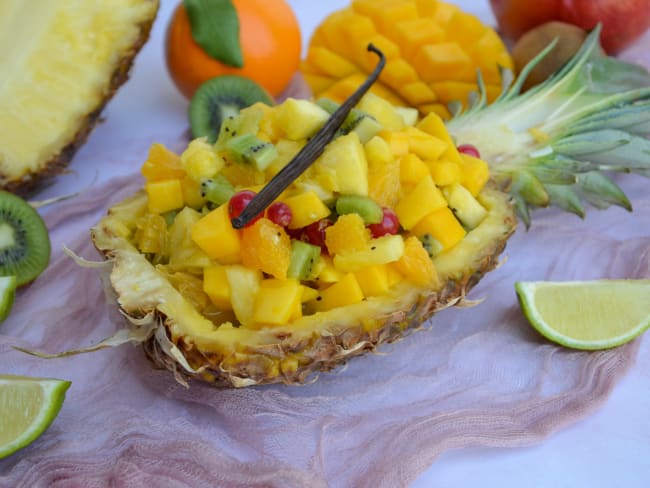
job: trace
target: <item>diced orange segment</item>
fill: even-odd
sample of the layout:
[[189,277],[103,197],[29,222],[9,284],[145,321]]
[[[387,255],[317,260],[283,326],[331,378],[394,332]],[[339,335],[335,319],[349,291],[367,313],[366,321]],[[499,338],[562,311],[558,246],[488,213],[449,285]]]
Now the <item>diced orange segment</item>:
[[283,202],[290,207],[292,212],[292,219],[288,227],[292,229],[304,227],[323,218],[327,217],[330,213],[330,209],[324,204],[315,192],[311,191],[286,198]]
[[340,307],[354,304],[362,301],[364,297],[362,290],[353,273],[348,273],[342,279],[321,291],[319,295],[313,303],[315,311],[325,311]]
[[390,285],[387,271],[388,267],[387,265],[374,265],[362,269],[354,273],[358,283],[365,297],[374,296],[381,296],[386,294],[390,290]]
[[444,153],[448,146],[447,142],[429,134],[415,127],[408,127],[405,131],[408,137],[409,147],[410,152],[414,153],[424,160],[436,160]]
[[282,325],[288,323],[292,317],[300,307],[302,292],[302,287],[299,281],[294,279],[283,280],[271,279],[261,280],[259,289],[255,297],[253,311],[253,315],[252,319],[254,323],[268,325]]
[[462,177],[463,177],[460,165],[456,162],[443,159],[440,159],[436,161],[427,162],[431,175],[436,185],[440,187],[460,182]]
[[191,231],[192,240],[211,258],[216,260],[223,264],[230,264],[239,262],[240,256],[240,235],[238,231],[232,227],[228,211],[228,205],[224,204],[210,212],[193,225]]
[[408,153],[400,159],[400,179],[403,184],[416,184],[429,174],[429,168],[420,157],[413,153]]
[[265,218],[261,218],[252,225],[241,230],[241,255],[242,263],[249,268],[258,269],[277,278],[284,279],[287,275],[291,257],[291,241],[284,228]]
[[215,265],[204,268],[203,273],[203,290],[208,296],[214,305],[221,310],[228,310],[232,309],[231,300],[230,286],[228,282],[225,268],[220,265]]
[[421,241],[416,236],[410,236],[405,241],[405,247],[403,256],[394,265],[405,278],[417,285],[429,287],[437,286],[439,282],[439,278],[436,270],[427,252],[422,245]]
[[446,207],[448,203],[440,190],[435,184],[431,176],[428,175],[418,183],[411,192],[407,194],[400,200],[395,209],[401,225],[408,230],[414,227],[421,218],[439,208]]
[[354,212],[349,214],[341,215],[333,225],[327,228],[325,232],[326,236],[325,240],[328,251],[331,255],[347,252],[360,250],[366,248],[371,237],[369,231],[366,227],[361,217]]
[[448,207],[444,207],[433,212],[427,215],[422,219],[418,223],[411,231],[415,236],[422,237],[428,234],[438,242],[441,246],[442,250],[450,249],[463,239],[466,235],[466,231]]
[[166,180],[158,180],[145,183],[145,188],[148,198],[148,210],[152,213],[160,214],[183,207],[184,202],[181,181],[178,179],[170,179]]
[[449,80],[472,81],[475,77],[475,70],[473,61],[456,42],[446,42],[444,43],[427,45],[422,47],[415,56],[413,60],[413,64],[423,80],[429,82]]
[[185,171],[182,166],[180,160],[180,156],[170,150],[160,143],[153,143],[150,148],[147,159],[144,163],[141,169],[142,175],[148,180],[155,180],[178,179],[185,177]]
[[463,153],[459,155],[463,161],[462,166],[462,175],[461,184],[471,192],[473,196],[477,196],[489,179],[489,166],[485,161]]

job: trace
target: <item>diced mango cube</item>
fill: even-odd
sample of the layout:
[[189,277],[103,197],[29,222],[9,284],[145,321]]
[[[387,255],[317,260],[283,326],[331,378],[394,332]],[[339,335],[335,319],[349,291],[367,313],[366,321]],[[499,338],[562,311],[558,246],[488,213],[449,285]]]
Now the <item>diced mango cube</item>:
[[409,137],[405,132],[401,131],[383,131],[378,135],[387,142],[390,149],[394,156],[399,157],[409,153]]
[[227,278],[225,267],[220,265],[212,265],[203,269],[203,290],[208,296],[214,305],[221,310],[232,310],[230,287]]
[[443,207],[427,215],[422,219],[418,223],[411,231],[415,235],[421,238],[428,234],[440,244],[442,251],[452,248],[465,237],[466,231],[452,212],[448,207]]
[[409,151],[417,155],[424,160],[436,160],[445,152],[449,144],[443,140],[429,134],[415,127],[408,127],[405,131],[408,137],[409,145]]
[[422,159],[412,152],[400,158],[400,179],[403,184],[416,184],[429,174],[429,168]]
[[446,127],[441,115],[435,112],[429,112],[426,116],[421,119],[416,125],[417,128],[442,140],[447,142],[448,146],[445,152],[439,158],[452,161],[461,164],[462,161],[453,140]]
[[335,255],[333,259],[334,264],[337,269],[346,272],[354,272],[368,266],[384,264],[396,261],[401,257],[404,251],[404,241],[401,235],[386,235],[371,240],[366,248],[361,250],[343,253]]
[[342,279],[321,291],[319,295],[313,303],[315,311],[325,311],[340,307],[354,304],[362,301],[364,297],[362,290],[353,273],[348,273]]
[[204,178],[212,177],[222,169],[225,163],[223,159],[215,152],[212,145],[208,143],[205,138],[199,138],[191,141],[186,149],[181,155],[181,162],[189,177],[199,182]]
[[218,207],[203,217],[192,226],[191,233],[192,239],[210,258],[215,259],[223,264],[230,264],[239,262],[240,256],[240,233],[232,227],[227,203]]
[[461,168],[459,164],[453,161],[442,159],[438,159],[440,160],[427,162],[427,166],[436,185],[440,187],[449,185],[455,183],[461,182],[463,176]]
[[161,180],[149,181],[144,185],[148,198],[148,208],[149,212],[159,214],[163,213],[183,207],[184,202],[181,181],[178,179],[169,179],[167,180]]
[[373,265],[362,269],[354,273],[365,297],[374,296],[378,296],[385,295],[388,291],[390,287],[389,279],[387,270],[389,269],[387,265]]
[[411,192],[407,194],[400,200],[395,208],[396,213],[402,226],[408,230],[414,227],[421,218],[437,209],[442,208],[447,206],[447,201],[441,191],[434,183],[431,175],[426,175],[414,188]]
[[405,240],[404,247],[404,255],[394,265],[405,278],[420,286],[433,287],[439,285],[439,278],[437,272],[429,255],[422,245],[421,241],[416,236],[410,236]]
[[288,228],[292,229],[304,227],[323,218],[327,217],[330,213],[330,210],[322,201],[315,192],[309,191],[284,199],[284,203],[289,206],[292,212],[292,218]]
[[305,99],[287,98],[283,103],[277,106],[276,121],[279,128],[284,131],[288,138],[294,140],[301,140],[311,136],[319,130],[329,117],[329,113],[317,105]]
[[460,156],[463,162],[461,168],[462,172],[461,183],[464,187],[468,189],[473,196],[477,196],[489,179],[489,165],[484,161],[467,154],[461,153]]
[[326,237],[325,240],[328,251],[330,255],[359,250],[366,248],[371,237],[369,231],[366,227],[363,220],[359,214],[353,213],[341,215],[334,224],[326,229],[325,233]]
[[260,282],[260,286],[254,301],[252,321],[257,324],[274,325],[282,325],[288,323],[292,317],[296,314],[296,309],[300,309],[301,297],[303,292],[303,288],[298,280],[292,279],[283,280],[271,279],[267,279]]
[[316,280],[319,284],[319,286],[337,282],[344,276],[344,272],[341,271],[336,268],[331,257],[325,255],[321,255],[321,258],[318,263],[319,270],[315,273],[316,275]]

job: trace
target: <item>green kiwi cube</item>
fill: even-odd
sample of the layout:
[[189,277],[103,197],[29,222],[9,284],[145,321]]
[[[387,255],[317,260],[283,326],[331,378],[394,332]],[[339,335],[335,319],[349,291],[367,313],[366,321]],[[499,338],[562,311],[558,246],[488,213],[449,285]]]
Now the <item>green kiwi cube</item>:
[[320,247],[298,240],[292,240],[291,255],[289,267],[287,273],[287,277],[302,280],[314,279],[313,272],[320,258],[321,251]]
[[253,134],[248,133],[235,136],[230,139],[226,144],[226,149],[231,157],[238,162],[252,164],[257,170],[262,171],[268,167],[278,156],[278,151],[274,145],[260,139]]
[[365,224],[373,224],[380,223],[383,218],[383,211],[380,205],[370,198],[365,196],[357,195],[341,195],[336,202],[336,212],[340,215],[354,213],[358,214],[361,217]]

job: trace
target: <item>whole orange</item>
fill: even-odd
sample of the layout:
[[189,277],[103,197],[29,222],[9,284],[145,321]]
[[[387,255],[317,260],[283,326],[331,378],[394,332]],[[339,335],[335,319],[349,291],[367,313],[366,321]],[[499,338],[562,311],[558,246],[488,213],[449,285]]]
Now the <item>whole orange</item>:
[[231,0],[239,17],[240,31],[240,39],[244,64],[242,68],[228,66],[208,55],[192,38],[190,23],[183,3],[179,4],[171,18],[167,30],[165,42],[165,51],[167,68],[175,85],[187,98],[191,98],[196,89],[205,81],[216,76],[226,74],[236,74],[250,78],[262,86],[274,97],[278,96],[286,87],[299,66],[301,51],[301,33],[297,19],[291,7],[283,0]]

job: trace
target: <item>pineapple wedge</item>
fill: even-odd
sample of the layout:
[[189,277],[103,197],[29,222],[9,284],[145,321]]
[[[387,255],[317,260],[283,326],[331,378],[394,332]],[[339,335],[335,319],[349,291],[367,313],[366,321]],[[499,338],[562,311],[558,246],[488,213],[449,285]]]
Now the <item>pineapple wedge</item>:
[[21,194],[28,194],[49,178],[61,172],[96,124],[104,105],[127,79],[133,59],[147,39],[159,5],[158,0],[117,0],[109,2],[90,2],[83,0],[48,0],[37,5],[21,0],[5,0],[0,3],[0,108],[0,188]]

